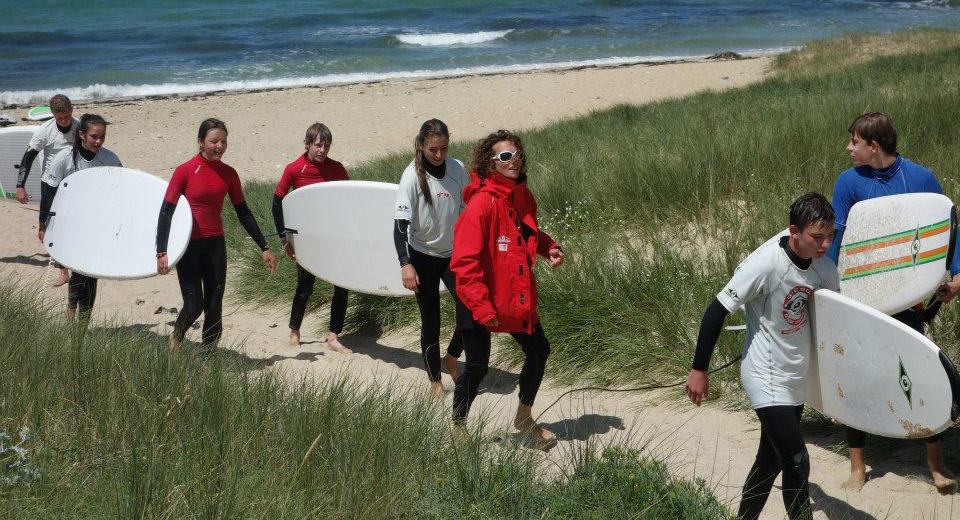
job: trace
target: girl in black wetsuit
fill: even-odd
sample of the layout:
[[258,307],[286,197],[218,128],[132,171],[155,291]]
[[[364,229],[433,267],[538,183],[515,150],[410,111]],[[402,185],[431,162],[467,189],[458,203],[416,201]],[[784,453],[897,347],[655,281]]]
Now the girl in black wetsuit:
[[211,118],[202,122],[198,134],[199,153],[187,162],[177,167],[170,181],[159,215],[157,237],[157,270],[161,275],[170,272],[166,253],[172,217],[180,195],[184,195],[189,203],[193,217],[193,228],[190,242],[177,267],[178,278],[184,302],[170,340],[170,347],[174,352],[178,351],[187,330],[203,312],[204,316],[202,339],[203,346],[215,346],[222,333],[221,313],[226,277],[226,248],[223,233],[221,213],[224,196],[229,195],[241,224],[261,249],[264,263],[272,275],[277,263],[245,201],[237,171],[221,161],[227,147],[227,128],[221,120]]
[[[447,157],[449,134],[446,124],[437,119],[431,119],[423,123],[415,140],[414,160],[407,166],[401,177],[395,211],[394,237],[404,286],[415,293],[421,317],[421,350],[434,396],[443,395],[440,372],[441,360],[439,351],[440,309],[439,283],[443,283],[453,298],[460,316],[466,311],[456,294],[450,263],[453,246],[453,227],[463,208],[462,191],[468,180],[463,164],[458,160]],[[444,357],[444,364],[453,378],[457,378],[457,359],[464,350],[460,331],[455,329]]]

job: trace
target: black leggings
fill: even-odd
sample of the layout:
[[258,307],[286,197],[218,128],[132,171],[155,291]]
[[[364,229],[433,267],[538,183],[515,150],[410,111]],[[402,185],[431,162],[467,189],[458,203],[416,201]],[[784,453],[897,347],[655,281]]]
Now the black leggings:
[[84,321],[88,320],[96,297],[98,279],[81,274],[76,272],[72,272],[68,284],[68,308],[72,310],[77,310],[79,314],[79,318]]
[[[924,335],[925,324],[921,313],[912,308],[893,315],[892,317],[916,330]],[[846,429],[846,435],[848,444],[848,448],[864,448],[866,439],[866,433],[862,431],[848,426]],[[935,443],[939,441],[939,433],[925,439],[926,443]]]
[[225,287],[227,265],[225,240],[223,236],[217,236],[191,240],[186,251],[176,267],[184,305],[177,318],[173,334],[177,342],[182,341],[187,331],[203,312],[204,317],[202,336],[202,345],[215,345],[219,340],[222,333],[222,303]]
[[[431,381],[440,381],[440,353],[439,340],[441,319],[439,285],[441,281],[453,298],[457,307],[457,313],[462,313],[465,309],[456,294],[453,273],[449,268],[450,258],[436,257],[421,253],[411,247],[409,251],[410,261],[416,272],[419,279],[419,289],[416,296],[421,318],[421,329],[420,342],[423,361]],[[454,358],[458,358],[463,351],[463,340],[459,330],[455,328],[446,351]]]
[[812,512],[809,498],[808,483],[810,467],[808,454],[800,431],[799,424],[803,409],[803,404],[798,406],[774,406],[755,409],[761,424],[761,439],[755,462],[749,473],[745,483],[737,516],[738,520],[754,520],[758,518],[764,506],[777,475],[783,472],[782,483],[782,490],[784,502],[790,520],[811,519]]
[[[291,330],[299,330],[304,316],[307,304],[313,292],[316,277],[298,265],[297,287],[294,295],[289,326]],[[337,334],[341,333],[345,319],[348,297],[348,290],[334,286],[334,294],[331,302],[329,330]]]
[[[456,381],[453,403],[453,420],[462,423],[479,391],[479,387],[488,370],[491,347],[491,333],[482,325],[474,321],[471,327],[462,329],[463,345],[466,352],[466,361],[464,370]],[[519,379],[519,399],[522,404],[532,406],[543,378],[546,362],[550,352],[550,346],[539,321],[535,327],[533,334],[521,333],[511,333],[512,337],[520,344],[525,356]]]

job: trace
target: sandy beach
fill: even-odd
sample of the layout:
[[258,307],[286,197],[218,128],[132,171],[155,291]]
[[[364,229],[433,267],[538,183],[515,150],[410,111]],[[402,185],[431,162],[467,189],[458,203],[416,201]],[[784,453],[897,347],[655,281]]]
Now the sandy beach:
[[[93,103],[79,102],[75,113],[98,112],[111,122],[105,146],[117,153],[125,165],[168,178],[175,167],[196,153],[196,129],[202,118],[223,118],[230,130],[230,147],[224,159],[246,179],[276,180],[283,166],[302,152],[303,131],[312,121],[325,121],[335,136],[330,156],[350,167],[384,154],[408,150],[421,121],[435,116],[447,122],[455,139],[474,139],[500,127],[520,131],[622,103],[647,103],[710,89],[736,88],[763,78],[771,57],[730,61],[706,61],[438,79],[399,80],[376,83]],[[699,409],[675,395],[580,393],[564,399],[540,419],[560,437],[560,445],[543,456],[556,462],[571,455],[574,445],[588,441],[606,443],[631,435],[631,442],[664,460],[677,476],[704,478],[720,499],[735,509],[758,442],[759,426],[752,412],[727,410],[723,403],[709,402]],[[300,350],[287,347],[288,306],[258,307],[230,299],[228,281],[222,348],[231,348],[292,379],[348,373],[365,381],[394,381],[420,392],[428,387],[421,362],[417,331],[404,331],[377,338],[347,333],[343,342],[356,351],[351,355],[329,351],[316,332],[326,325],[326,312],[308,314],[303,326],[304,344]],[[812,435],[807,439],[812,461],[811,491],[817,518],[853,518],[944,519],[954,517],[955,496],[940,496],[930,482],[920,441],[904,442],[899,449],[871,468],[871,479],[861,493],[848,494],[839,487],[850,470],[846,457],[833,453],[828,437]],[[175,274],[136,281],[100,281],[93,327],[124,325],[164,336],[170,333],[174,315],[157,309],[182,306]],[[0,276],[40,291],[51,304],[63,305],[67,289],[48,287],[55,275],[36,237],[37,213],[12,201],[0,202],[0,220],[5,224],[7,239],[0,248]],[[487,391],[477,399],[477,413],[490,417],[494,431],[506,431],[515,408],[517,375],[515,370],[490,369]],[[546,382],[533,411],[538,413],[568,388]],[[775,486],[762,518],[785,518],[781,494]],[[449,402],[453,385],[448,375],[443,376]],[[187,338],[199,341],[197,328]],[[8,111],[22,118],[26,110]]]

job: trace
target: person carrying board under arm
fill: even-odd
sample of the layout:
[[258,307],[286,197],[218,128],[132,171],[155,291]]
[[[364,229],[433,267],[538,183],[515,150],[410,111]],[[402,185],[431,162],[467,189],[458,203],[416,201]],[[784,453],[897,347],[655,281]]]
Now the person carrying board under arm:
[[808,193],[795,200],[790,208],[789,236],[766,242],[748,256],[738,267],[733,276],[707,309],[702,319],[693,364],[684,387],[691,401],[698,406],[709,391],[708,365],[727,314],[742,308],[746,310],[747,328],[741,366],[742,385],[761,424],[760,445],[753,465],[745,481],[737,519],[753,520],[759,517],[778,474],[782,473],[782,487],[784,504],[791,520],[811,518],[811,508],[808,487],[810,461],[799,425],[805,402],[810,352],[813,340],[809,309],[815,289],[839,290],[839,277],[834,265],[825,257],[833,236],[834,211],[824,197],[817,193]]
[[[848,128],[850,139],[846,149],[854,166],[841,173],[835,183],[832,203],[836,213],[835,227],[837,235],[827,256],[837,264],[848,214],[852,206],[860,201],[890,195],[927,192],[942,194],[941,184],[930,170],[900,156],[897,152],[897,135],[892,118],[877,111],[858,116]],[[866,470],[863,452],[866,433],[847,426],[847,437],[851,463],[851,475],[843,485],[845,489],[859,491],[866,482]],[[926,439],[928,464],[935,486],[943,492],[956,488],[956,481],[944,462],[938,434]],[[950,302],[960,291],[960,254],[954,251],[950,272],[952,277],[951,281],[942,285],[937,292],[939,301]],[[893,317],[922,333],[924,332],[922,306],[901,311]]]
[[[75,142],[72,147],[60,151],[49,164],[42,177],[42,187],[40,207],[41,213],[41,221],[38,236],[43,241],[49,219],[49,212],[59,186],[64,179],[77,171],[89,168],[105,166],[119,167],[123,165],[115,154],[102,146],[106,138],[107,122],[98,114],[84,114],[77,125]],[[72,323],[78,319],[82,328],[86,328],[95,299],[98,279],[75,272],[69,275],[68,294],[67,320]],[[98,208],[87,208],[94,212]]]
[[[286,166],[274,192],[272,212],[277,232],[281,238],[284,251],[290,259],[296,261],[296,254],[292,243],[287,240],[283,215],[282,199],[292,190],[320,182],[348,180],[347,172],[341,163],[328,157],[332,141],[332,134],[328,127],[321,123],[315,123],[307,129],[304,142],[305,152],[294,161]],[[301,338],[300,329],[308,301],[313,292],[316,277],[297,264],[297,286],[294,294],[289,325],[289,344],[294,347],[299,347]],[[331,303],[329,328],[327,342],[331,350],[342,353],[353,352],[341,343],[339,337],[345,320],[348,296],[347,289],[334,286],[334,291]]]
[[[41,176],[45,176],[48,172],[56,155],[63,150],[70,149],[74,146],[76,132],[80,122],[73,117],[73,106],[68,97],[62,94],[57,94],[51,97],[49,104],[53,119],[37,127],[20,162],[16,187],[16,199],[22,204],[26,204],[28,200],[26,185],[33,163],[42,151],[44,157],[41,166]],[[67,283],[70,276],[69,270],[54,262],[60,271],[58,279],[52,284],[55,288]],[[49,192],[56,188],[41,180],[41,198],[44,191]],[[40,217],[41,227],[45,221],[47,215],[41,211]]]

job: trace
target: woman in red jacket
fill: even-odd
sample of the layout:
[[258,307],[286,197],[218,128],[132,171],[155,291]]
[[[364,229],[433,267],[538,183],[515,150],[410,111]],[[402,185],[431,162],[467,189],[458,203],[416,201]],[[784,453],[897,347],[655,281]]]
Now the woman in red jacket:
[[466,360],[465,369],[456,382],[453,405],[454,422],[461,426],[488,370],[492,332],[509,332],[520,345],[525,355],[519,381],[519,403],[514,423],[515,427],[546,443],[554,441],[555,435],[536,424],[530,411],[542,380],[550,345],[539,322],[536,283],[532,272],[537,253],[547,258],[551,267],[559,266],[565,257],[559,245],[538,227],[536,201],[526,185],[526,163],[520,137],[505,130],[499,130],[480,141],[474,150],[471,175],[474,181],[464,189],[463,197],[466,207],[457,222],[450,268],[456,274],[456,292],[470,312],[458,325],[462,331]]

